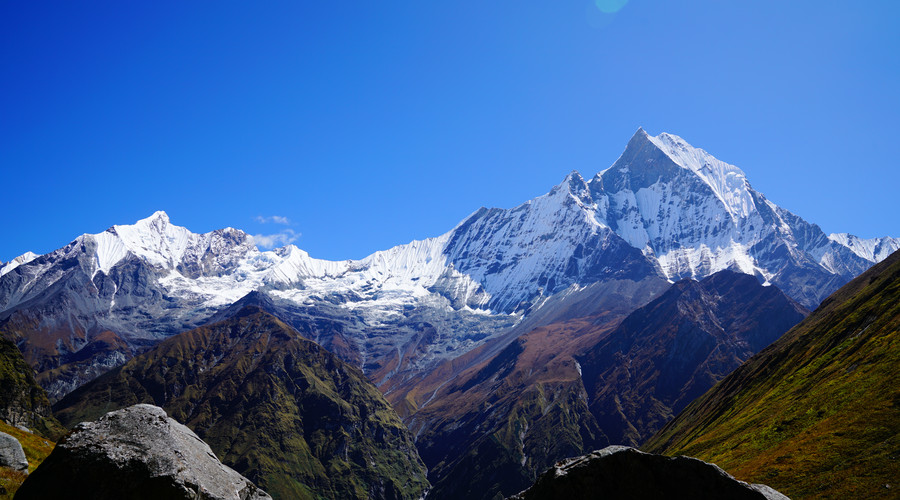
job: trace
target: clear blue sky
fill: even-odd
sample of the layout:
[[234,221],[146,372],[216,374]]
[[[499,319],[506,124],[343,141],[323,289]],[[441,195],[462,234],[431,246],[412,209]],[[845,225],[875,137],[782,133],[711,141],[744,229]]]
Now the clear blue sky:
[[[590,1],[491,1],[321,2],[3,2],[0,7],[0,157],[2,192],[0,261],[28,251],[47,253],[85,232],[97,232],[165,210],[174,222],[199,233],[231,225],[259,235],[293,230],[298,246],[323,259],[359,258],[379,249],[443,233],[480,206],[510,207],[546,192],[574,168],[589,177],[613,163],[639,125],[653,134],[669,131],[743,169],[757,190],[828,232],[900,236],[900,160],[900,1],[694,1],[632,0],[610,15]],[[292,224],[258,223],[258,217],[283,216]],[[625,0],[599,0],[606,11]]]

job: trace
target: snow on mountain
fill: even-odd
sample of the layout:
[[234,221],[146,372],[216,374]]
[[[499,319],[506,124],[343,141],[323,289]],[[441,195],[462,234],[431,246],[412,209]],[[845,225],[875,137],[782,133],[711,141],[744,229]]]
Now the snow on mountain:
[[755,206],[753,198],[750,194],[750,186],[743,171],[736,167],[720,161],[702,149],[695,148],[679,137],[665,132],[656,137],[647,135],[647,139],[662,151],[678,165],[691,171],[701,179],[710,188],[732,217],[737,218],[748,217]]
[[881,261],[894,252],[900,249],[900,238],[895,238],[887,237],[863,239],[847,233],[835,233],[828,236],[829,240],[833,241],[843,246],[848,248],[857,255],[871,262],[876,263]]
[[587,182],[574,170],[547,194],[510,209],[481,208],[443,235],[393,247],[359,260],[329,261],[314,258],[294,245],[261,252],[249,234],[231,227],[199,235],[172,223],[163,211],[130,225],[117,225],[99,234],[84,234],[65,247],[44,256],[23,255],[0,269],[0,327],[19,311],[15,329],[40,322],[42,334],[63,340],[39,344],[64,346],[62,357],[72,356],[103,332],[112,332],[129,342],[145,343],[192,328],[217,311],[255,290],[267,291],[293,325],[338,354],[385,379],[415,367],[462,354],[505,330],[561,292],[572,293],[594,283],[661,276],[672,281],[687,277],[701,279],[725,268],[739,271],[776,285],[806,307],[813,307],[828,294],[900,246],[896,238],[863,240],[847,234],[825,235],[819,227],[775,205],[751,187],[744,172],[668,133],[652,137],[640,128],[615,163]]
[[9,262],[5,263],[0,263],[0,276],[1,276],[11,271],[20,265],[29,263],[30,262],[39,256],[39,255],[29,251],[15,258]]
[[820,228],[777,206],[752,188],[745,175],[739,168],[722,162],[703,150],[692,146],[679,137],[667,133],[653,138],[640,128],[629,142],[621,157],[608,169],[595,176],[589,184],[592,198],[598,212],[598,217],[629,243],[657,262],[664,275],[672,281],[687,277],[699,279],[726,268],[758,276],[762,281],[776,284],[792,297],[808,307],[813,307],[832,291],[876,262],[878,256],[852,249],[825,235]]
[[742,272],[771,278],[771,273],[760,266],[750,254],[750,247],[762,239],[762,234],[771,228],[760,217],[753,192],[742,170],[718,160],[702,150],[692,147],[679,137],[667,134],[652,138],[641,129],[637,132],[615,164],[591,180],[591,192],[600,205],[608,207],[601,215],[616,232],[632,245],[658,261],[665,276],[673,280],[688,277],[698,279],[730,267],[736,267]]
[[454,229],[444,251],[454,268],[482,286],[486,293],[484,298],[491,309],[502,311],[527,311],[535,301],[554,294],[576,284],[587,284],[605,279],[634,278],[657,274],[653,263],[631,248],[600,219],[587,185],[577,172],[573,172],[547,194],[508,210],[482,208]]

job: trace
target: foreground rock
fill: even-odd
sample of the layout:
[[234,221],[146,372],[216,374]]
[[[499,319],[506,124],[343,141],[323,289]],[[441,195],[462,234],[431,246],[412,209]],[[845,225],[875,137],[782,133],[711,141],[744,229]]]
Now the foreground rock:
[[153,405],[141,404],[107,414],[95,422],[79,424],[72,433],[61,441],[50,455],[28,478],[16,494],[17,499],[71,498],[87,494],[93,499],[199,499],[259,500],[272,498],[245,478],[219,461],[208,446],[186,427],[168,417],[162,409]]
[[669,457],[644,453],[632,448],[623,446],[610,446],[586,455],[561,461],[541,475],[532,487],[510,498],[509,500],[545,500],[558,499],[573,500],[601,498],[605,500],[625,499],[632,500],[672,498],[698,498],[746,500],[788,500],[786,496],[764,485],[751,485],[735,479],[717,466],[689,457]]
[[7,467],[20,471],[27,471],[29,465],[22,447],[18,440],[14,437],[6,433],[0,432],[0,466]]

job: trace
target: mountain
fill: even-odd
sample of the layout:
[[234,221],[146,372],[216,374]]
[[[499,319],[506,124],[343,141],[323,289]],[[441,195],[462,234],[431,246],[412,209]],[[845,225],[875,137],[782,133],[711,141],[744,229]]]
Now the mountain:
[[698,281],[687,279],[677,282],[660,297],[629,315],[617,328],[584,353],[576,357],[580,367],[592,413],[612,443],[637,446],[649,438],[690,402],[703,393],[753,355],[763,349],[804,318],[809,312],[773,286],[763,286],[752,276],[725,270]]
[[229,319],[172,337],[120,367],[79,388],[54,406],[58,416],[67,425],[94,419],[108,411],[138,403],[149,403],[163,407],[170,416],[189,427],[211,446],[221,460],[277,498],[329,498],[416,499],[428,488],[424,469],[409,432],[380,393],[358,369],[343,362],[317,344],[302,338],[295,330],[258,307],[246,306]]
[[429,470],[429,478],[434,486],[428,497],[435,500],[461,498],[481,499],[500,498],[520,491],[529,485],[540,472],[557,460],[608,445],[609,440],[590,412],[585,390],[574,355],[593,345],[617,325],[631,310],[657,296],[668,285],[662,279],[652,277],[636,283],[626,280],[604,284],[604,294],[594,289],[595,309],[586,316],[536,328],[507,342],[499,338],[453,361],[453,366],[442,366],[406,392],[405,400],[394,403],[399,409],[411,411],[404,419],[416,436],[418,449]]
[[164,211],[130,225],[115,226],[99,234],[85,234],[59,250],[41,256],[25,255],[0,269],[0,334],[15,341],[54,400],[166,337],[204,324],[216,313],[254,290],[267,294],[278,315],[303,334],[365,372],[385,393],[394,392],[439,366],[524,325],[541,326],[534,318],[563,320],[572,303],[584,303],[592,285],[627,280],[636,282],[654,275],[674,282],[686,277],[701,279],[725,268],[747,273],[776,286],[808,308],[900,245],[899,239],[861,240],[849,235],[826,235],[817,227],[771,202],[752,188],[743,172],[667,133],[654,137],[639,129],[614,165],[586,181],[574,171],[548,193],[510,209],[480,208],[446,234],[380,251],[360,260],[334,262],[313,258],[295,246],[260,252],[248,234],[230,227],[200,235],[171,223]]
[[[808,312],[774,286],[762,286],[753,276],[724,270],[699,282],[689,279],[681,280],[660,294],[658,284],[648,280],[640,287],[608,286],[609,303],[598,302],[594,314],[538,327],[521,335],[491,356],[481,356],[481,351],[491,351],[492,342],[455,361],[457,375],[448,369],[438,370],[408,391],[406,400],[392,402],[402,411],[417,408],[405,415],[434,486],[428,498],[501,498],[523,490],[545,469],[558,460],[617,443],[641,443],[664,425],[678,410],[797,323]],[[626,306],[643,301],[641,308]]]
[[669,454],[687,454],[715,462],[742,479],[762,480],[795,498],[862,498],[893,497],[900,471],[896,453],[900,450],[900,388],[895,381],[900,360],[900,252],[896,252],[828,297],[811,315],[769,347],[756,355],[685,409],[644,446],[647,450]]
[[53,416],[47,394],[35,381],[32,369],[25,361],[15,344],[0,336],[0,420],[12,426],[25,427],[31,431],[50,439],[57,439],[65,433],[64,427]]
[[[666,133],[653,138],[640,129],[631,140],[620,158],[608,169],[591,180],[590,189],[600,217],[628,242],[658,262],[666,277],[676,279],[687,277],[702,278],[720,270],[729,268],[757,276],[763,281],[774,283],[788,295],[807,307],[814,307],[829,294],[884,256],[883,251],[869,259],[863,253],[849,247],[849,238],[829,237],[817,226],[777,206],[751,187],[745,174],[738,168],[720,161],[702,150],[691,146],[679,137]],[[884,237],[882,245],[886,248],[900,249],[900,239]]]
[[6,263],[0,262],[0,275],[5,274],[13,269],[18,266],[30,262],[40,256],[32,252],[26,252],[26,253],[15,258],[11,261]]

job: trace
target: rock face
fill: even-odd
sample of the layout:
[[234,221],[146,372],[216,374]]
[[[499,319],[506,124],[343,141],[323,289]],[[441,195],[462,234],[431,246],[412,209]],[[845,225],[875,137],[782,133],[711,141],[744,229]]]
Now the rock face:
[[16,494],[17,499],[69,498],[88,493],[94,499],[157,499],[162,498],[183,499],[262,500],[272,498],[235,471],[220,462],[206,443],[186,427],[168,417],[160,407],[141,404],[107,414],[96,422],[79,424],[72,433],[61,441],[50,455],[29,477]]
[[14,437],[8,434],[0,432],[0,467],[8,467],[18,471],[27,471],[29,465],[22,447],[18,440]]
[[416,451],[412,436],[386,400],[358,369],[341,361],[321,346],[301,337],[299,333],[258,306],[246,306],[229,319],[167,339],[151,350],[74,391],[55,406],[61,420],[68,425],[95,418],[108,408],[122,408],[139,402],[161,405],[168,413],[195,431],[226,463],[279,499],[315,499],[319,498],[413,500],[421,497],[428,488],[425,469]]
[[786,496],[764,485],[751,485],[735,479],[717,466],[689,457],[669,457],[644,453],[632,448],[623,446],[610,446],[586,455],[561,461],[541,475],[533,486],[508,500],[592,500],[600,497],[606,500],[655,500],[663,498],[712,498],[736,500],[789,500]]

